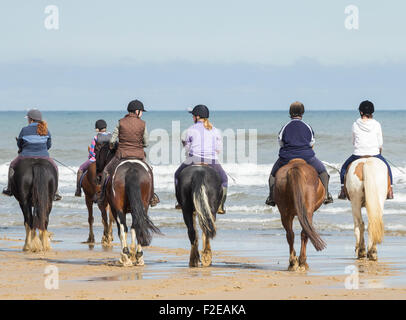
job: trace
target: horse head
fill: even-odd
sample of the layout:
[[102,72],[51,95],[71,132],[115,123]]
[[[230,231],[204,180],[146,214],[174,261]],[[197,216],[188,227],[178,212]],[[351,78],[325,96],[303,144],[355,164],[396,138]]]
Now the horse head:
[[116,149],[110,149],[110,145],[108,141],[107,142],[97,143],[95,147],[96,168],[96,173],[98,174],[102,172],[105,167],[114,156],[116,151]]

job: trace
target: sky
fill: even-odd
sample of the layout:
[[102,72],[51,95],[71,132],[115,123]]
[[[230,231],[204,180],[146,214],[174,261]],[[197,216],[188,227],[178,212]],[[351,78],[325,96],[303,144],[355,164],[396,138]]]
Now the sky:
[[[406,2],[399,0],[387,2],[367,0],[247,1],[234,0],[206,1],[185,0],[155,1],[122,0],[118,1],[38,0],[1,0],[0,8],[0,110],[24,110],[34,106],[48,110],[123,110],[130,100],[137,98],[152,110],[183,110],[197,104],[205,104],[215,110],[279,110],[287,108],[292,101],[301,100],[310,110],[353,109],[364,99],[372,100],[379,109],[405,109],[403,96],[406,65],[406,21],[403,16],[406,11]],[[348,5],[355,5],[359,11],[359,29],[348,30],[344,25],[350,14],[344,11]],[[44,23],[52,15],[44,9],[51,4],[58,8],[59,29],[48,30]]]

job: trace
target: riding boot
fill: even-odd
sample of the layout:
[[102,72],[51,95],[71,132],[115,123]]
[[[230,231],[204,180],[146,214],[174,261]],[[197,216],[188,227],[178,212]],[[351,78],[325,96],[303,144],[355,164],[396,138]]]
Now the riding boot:
[[11,189],[11,179],[13,175],[13,171],[15,171],[10,167],[9,166],[8,177],[8,181],[7,188],[3,189],[2,193],[5,195],[9,196],[13,196]]
[[388,190],[387,197],[387,199],[394,199],[393,192],[393,188],[391,185]]
[[266,200],[265,204],[266,204],[270,206],[274,206],[277,204],[274,202],[273,195],[274,186],[275,182],[275,178],[271,175],[270,174],[269,181],[269,195],[267,199]]
[[81,197],[81,176],[82,178],[83,171],[79,169],[77,173],[77,180],[75,196],[77,197]]
[[226,212],[225,208],[224,207],[225,202],[227,197],[227,187],[222,187],[223,193],[220,205],[217,212],[219,214],[225,214]]
[[347,199],[347,196],[345,192],[345,188],[343,184],[341,187],[340,195],[339,193],[338,198],[338,199],[345,200]]
[[333,199],[330,193],[329,192],[328,188],[329,180],[330,177],[326,171],[325,171],[321,173],[320,172],[319,177],[326,191],[326,195],[323,203],[326,204],[328,204],[333,203]]

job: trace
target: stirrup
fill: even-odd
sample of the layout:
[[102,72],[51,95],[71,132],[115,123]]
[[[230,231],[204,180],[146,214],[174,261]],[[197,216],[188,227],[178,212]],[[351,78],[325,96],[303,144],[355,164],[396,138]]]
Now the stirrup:
[[266,205],[273,206],[273,208],[276,204],[274,201],[274,199],[273,201],[269,195],[265,202]]
[[334,201],[330,193],[328,193],[327,197],[323,202],[323,204],[329,204],[334,202]]

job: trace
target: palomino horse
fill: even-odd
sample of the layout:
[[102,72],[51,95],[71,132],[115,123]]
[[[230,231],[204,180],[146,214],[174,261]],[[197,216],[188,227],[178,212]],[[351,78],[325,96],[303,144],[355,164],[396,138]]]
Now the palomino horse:
[[[153,195],[152,172],[146,163],[140,160],[134,159],[133,160],[127,159],[118,164],[113,174],[106,183],[105,188],[105,196],[111,209],[113,216],[116,221],[122,248],[120,262],[125,266],[140,265],[144,265],[142,246],[148,246],[152,239],[152,232],[156,233],[160,233],[159,229],[155,226],[148,216],[148,210],[150,201]],[[96,153],[96,157],[97,171],[101,171],[108,162],[112,152],[110,151],[108,143],[104,143]],[[128,230],[126,222],[126,214],[130,212],[132,217],[131,232],[132,243],[131,241],[130,253],[127,244],[127,236]],[[136,239],[138,244],[136,246]]]
[[212,261],[212,254],[210,245],[210,241],[216,234],[216,228],[215,224],[216,216],[222,197],[221,179],[218,173],[212,168],[206,165],[192,165],[182,170],[179,176],[178,183],[176,189],[176,196],[178,203],[182,206],[183,218],[188,230],[188,234],[191,245],[190,259],[189,264],[190,267],[197,267],[200,259],[198,248],[198,236],[196,228],[196,214],[198,219],[202,232],[202,240],[203,244],[202,261],[202,266],[210,266]]
[[[88,212],[89,234],[88,239],[86,243],[93,243],[95,242],[93,230],[93,224],[94,220],[93,215],[93,205],[94,199],[99,187],[96,183],[96,164],[94,161],[88,168],[88,170],[84,173],[84,177],[82,179],[82,188],[85,194],[85,200]],[[101,242],[103,246],[110,246],[113,239],[112,231],[113,217],[109,206],[106,199],[102,206],[98,205],[100,211],[101,211],[104,230]],[[107,209],[109,212],[109,220],[107,217]]]
[[[306,248],[308,239],[310,239],[316,250],[319,251],[325,248],[325,243],[320,237],[312,225],[313,214],[321,205],[325,197],[325,190],[314,168],[301,159],[294,159],[277,171],[275,179],[274,198],[280,212],[282,223],[286,231],[287,240],[289,244],[290,257],[288,271],[294,271],[299,270],[303,271],[308,269],[306,258]],[[302,228],[301,237],[301,249],[299,259],[296,256],[294,248],[293,218],[297,215]]]
[[[45,251],[50,250],[50,236],[47,230],[49,219],[49,215],[51,211],[54,197],[58,186],[58,175],[56,170],[52,164],[46,159],[41,159],[27,158],[19,161],[14,170],[11,182],[11,189],[13,194],[18,201],[24,216],[24,223],[26,231],[26,238],[23,250],[32,252]],[[39,239],[35,229],[39,230]]]
[[[366,256],[373,261],[377,260],[377,253],[376,244],[381,242],[384,236],[383,213],[384,203],[387,197],[388,185],[388,171],[386,166],[383,161],[373,157],[359,159],[351,163],[346,175],[345,182],[346,191],[351,202],[354,222],[354,231],[356,239],[355,251],[358,258],[365,258]],[[364,223],[361,214],[361,207],[366,207],[368,219],[368,251],[366,255],[364,237]]]

